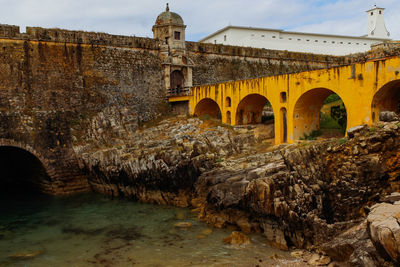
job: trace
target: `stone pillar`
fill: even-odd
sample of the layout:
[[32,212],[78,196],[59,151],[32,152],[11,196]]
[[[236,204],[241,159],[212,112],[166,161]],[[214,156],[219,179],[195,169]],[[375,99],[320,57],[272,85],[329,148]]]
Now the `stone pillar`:
[[171,89],[170,86],[170,77],[171,69],[170,65],[164,65],[164,76],[165,86],[167,94],[168,94],[169,90]]
[[192,67],[187,67],[187,74],[185,87],[191,87],[193,86],[192,75]]

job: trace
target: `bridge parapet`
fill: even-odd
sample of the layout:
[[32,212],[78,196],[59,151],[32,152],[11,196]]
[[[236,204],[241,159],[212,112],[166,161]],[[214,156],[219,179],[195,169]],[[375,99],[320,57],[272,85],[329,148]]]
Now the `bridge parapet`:
[[167,96],[168,98],[175,97],[183,96],[187,96],[189,95],[191,90],[194,87],[184,87],[182,88],[172,88],[167,90]]
[[377,121],[380,111],[386,110],[399,112],[400,98],[400,51],[397,51],[397,56],[392,56],[379,59],[368,60],[364,62],[326,69],[272,76],[193,87],[192,94],[188,96],[190,114],[200,116],[206,114],[220,116],[223,123],[234,125],[257,123],[261,122],[262,109],[268,99],[273,109],[275,117],[275,143],[278,144],[287,142],[292,143],[320,127],[320,110],[326,98],[333,93],[338,94],[344,104],[347,114],[347,129],[362,124],[371,124]]

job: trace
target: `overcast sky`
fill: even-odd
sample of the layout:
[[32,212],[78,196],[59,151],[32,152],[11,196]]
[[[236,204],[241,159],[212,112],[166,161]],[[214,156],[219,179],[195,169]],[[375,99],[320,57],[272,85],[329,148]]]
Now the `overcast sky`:
[[116,34],[152,37],[151,29],[158,14],[165,10],[165,3],[169,2],[170,10],[181,15],[186,25],[186,40],[196,41],[228,25],[258,27],[317,33],[338,34],[360,36],[366,34],[366,10],[372,8],[375,3],[380,7],[385,7],[386,26],[393,39],[400,39],[400,27],[397,27],[397,18],[400,13],[400,0],[196,0],[69,0],[0,0],[0,23],[18,25],[24,33],[26,26],[54,27],[73,30],[97,31]]

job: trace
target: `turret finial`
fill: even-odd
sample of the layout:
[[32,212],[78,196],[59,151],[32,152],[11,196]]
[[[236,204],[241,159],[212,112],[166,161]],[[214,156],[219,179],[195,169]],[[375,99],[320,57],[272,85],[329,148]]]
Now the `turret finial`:
[[166,7],[166,12],[169,12],[169,4],[167,2]]

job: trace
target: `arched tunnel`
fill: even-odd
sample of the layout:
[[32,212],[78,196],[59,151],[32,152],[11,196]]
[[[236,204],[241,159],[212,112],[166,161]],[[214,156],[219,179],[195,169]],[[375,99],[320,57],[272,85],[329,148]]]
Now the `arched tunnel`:
[[391,111],[400,114],[400,80],[395,80],[386,84],[377,91],[373,98],[372,103],[371,109],[372,113],[372,121],[375,122],[379,120],[379,113],[382,111]]
[[41,161],[31,153],[26,150],[12,146],[0,146],[0,193],[39,193],[43,192],[44,185],[50,180]]

